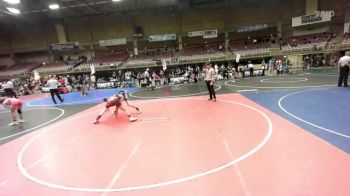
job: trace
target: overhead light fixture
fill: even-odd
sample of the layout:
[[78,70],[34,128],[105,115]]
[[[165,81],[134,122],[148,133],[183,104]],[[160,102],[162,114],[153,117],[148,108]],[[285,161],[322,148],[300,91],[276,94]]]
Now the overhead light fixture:
[[120,2],[122,0],[111,0],[114,2]]
[[60,6],[57,4],[50,4],[49,7],[52,11],[53,10],[59,9]]
[[20,10],[19,10],[15,8],[10,8],[8,7],[6,8],[10,13],[15,14],[20,14]]
[[10,4],[19,4],[20,2],[20,0],[3,0],[6,2]]

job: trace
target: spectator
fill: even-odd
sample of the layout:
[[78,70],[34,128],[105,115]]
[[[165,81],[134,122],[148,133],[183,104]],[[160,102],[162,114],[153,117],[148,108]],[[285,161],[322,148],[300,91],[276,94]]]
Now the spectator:
[[210,95],[209,100],[214,100],[212,101],[216,102],[216,96],[214,88],[214,84],[216,75],[215,71],[210,63],[206,63],[204,71],[205,75],[205,79],[208,90]]
[[54,95],[56,95],[59,100],[60,100],[62,104],[64,100],[64,99],[61,98],[58,91],[58,86],[59,88],[60,84],[56,79],[57,78],[53,77],[51,79],[47,81],[47,86],[50,90],[51,97],[55,105],[56,103],[57,105],[56,99],[55,101]]
[[159,87],[161,85],[160,82],[160,77],[155,73],[157,72],[153,72],[152,75],[152,77],[154,81],[155,87]]
[[250,72],[250,77],[254,77],[254,66],[251,61],[248,61],[248,66],[247,66]]
[[14,83],[10,80],[9,80],[4,87],[4,91],[5,91],[7,97],[14,98],[12,97],[17,98],[17,96],[14,90]]
[[349,73],[350,59],[350,51],[347,51],[344,56],[340,58],[338,63],[339,69],[339,74],[338,87],[341,87],[342,85],[342,83],[344,83],[344,87],[348,87],[348,77]]

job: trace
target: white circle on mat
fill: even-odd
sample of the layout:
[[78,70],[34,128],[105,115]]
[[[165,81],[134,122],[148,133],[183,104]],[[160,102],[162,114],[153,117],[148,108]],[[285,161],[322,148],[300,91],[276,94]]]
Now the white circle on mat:
[[315,124],[308,121],[302,118],[295,115],[287,110],[283,105],[283,101],[287,98],[294,95],[299,94],[306,92],[314,91],[316,90],[304,90],[306,91],[301,91],[288,94],[284,96],[279,99],[278,104],[279,108],[287,114],[295,119],[296,119],[302,122],[327,132],[340,136],[345,138],[350,139],[350,136],[345,134],[340,133],[336,131],[329,129],[326,128]]
[[[8,136],[0,138],[0,141],[2,141],[13,137],[27,133],[33,130],[37,129],[53,122],[60,118],[60,117],[64,115],[65,111],[63,109],[57,108],[32,108],[30,109],[23,109],[23,111],[40,110],[57,110],[61,112],[58,116],[46,122],[39,125],[25,130]],[[1,113],[6,113],[9,111],[2,111],[4,112],[0,112]]]
[[316,88],[329,87],[333,87],[336,85],[327,85],[311,86],[252,86],[240,85],[236,85],[230,84],[229,85],[230,81],[226,81],[225,84],[225,85],[233,87],[242,88],[250,88],[267,89],[290,89],[307,88]]
[[[294,83],[308,81],[308,79],[306,78],[300,78],[294,77],[292,78],[271,78],[259,80],[262,82],[269,83]],[[288,79],[293,79],[291,80]]]
[[[141,92],[139,91],[136,91],[129,93],[130,96],[135,98],[146,99],[160,99],[169,98],[186,97],[191,96],[205,94],[209,92],[207,91],[203,91],[203,92],[187,94],[183,95],[171,96],[153,97],[149,97],[141,96],[134,95],[135,92]],[[217,85],[215,84],[213,85],[218,87],[217,88],[213,90],[217,91],[221,89],[222,87],[221,85]],[[173,86],[182,86],[180,85],[170,85]],[[146,90],[142,90],[140,91],[144,91]]]
[[[232,101],[226,100],[217,100],[221,102],[238,105],[258,113],[266,120],[268,127],[265,137],[261,140],[262,141],[249,151],[242,155],[229,162],[203,172],[188,176],[168,181],[150,184],[139,186],[135,186],[120,188],[91,188],[75,187],[52,183],[38,178],[28,173],[23,164],[23,155],[27,148],[36,140],[42,135],[53,130],[54,128],[83,116],[90,113],[83,114],[58,123],[44,130],[39,134],[30,139],[22,148],[17,158],[17,164],[21,174],[26,178],[31,181],[44,186],[57,189],[68,191],[91,192],[117,192],[132,191],[150,189],[162,187],[177,184],[182,183],[203,177],[223,170],[253,155],[263,147],[268,141],[271,138],[273,130],[272,123],[271,119],[262,111],[252,106],[239,102]],[[199,98],[186,98],[185,100],[191,99],[194,100],[206,100]],[[164,101],[173,101],[177,99],[165,99]]]

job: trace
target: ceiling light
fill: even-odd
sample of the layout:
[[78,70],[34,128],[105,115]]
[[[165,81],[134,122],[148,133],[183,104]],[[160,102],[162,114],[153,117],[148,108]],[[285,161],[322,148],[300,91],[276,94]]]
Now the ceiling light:
[[57,4],[50,4],[49,7],[52,11],[53,10],[59,9],[60,6]]
[[20,14],[20,10],[19,10],[15,8],[10,8],[8,7],[6,8],[10,13],[15,14]]
[[10,4],[19,4],[20,2],[20,0],[3,0],[6,2]]
[[114,2],[120,2],[122,0],[111,0]]

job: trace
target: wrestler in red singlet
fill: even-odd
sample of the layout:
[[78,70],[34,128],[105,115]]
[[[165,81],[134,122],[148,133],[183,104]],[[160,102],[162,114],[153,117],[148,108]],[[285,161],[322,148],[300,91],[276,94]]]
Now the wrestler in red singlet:
[[108,99],[104,99],[104,100],[106,103],[105,108],[97,117],[94,123],[94,124],[98,124],[99,123],[99,119],[102,117],[105,112],[109,111],[109,108],[115,106],[115,110],[114,113],[117,117],[118,109],[119,109],[123,110],[128,116],[130,121],[133,122],[138,120],[137,118],[132,116],[131,113],[122,106],[123,96],[121,95],[114,95]]
[[22,123],[24,122],[22,112],[22,108],[23,104],[22,100],[15,98],[0,98],[0,104],[1,104],[6,108],[10,109],[11,110],[11,114],[13,122],[8,125],[12,126],[18,124],[17,122],[16,115],[16,110],[19,115],[20,119],[19,122]]

